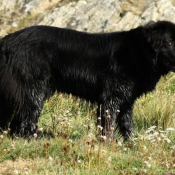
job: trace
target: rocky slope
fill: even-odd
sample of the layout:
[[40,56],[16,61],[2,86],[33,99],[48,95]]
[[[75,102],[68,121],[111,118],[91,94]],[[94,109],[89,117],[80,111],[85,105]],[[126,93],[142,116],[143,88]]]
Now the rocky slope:
[[148,0],[100,0],[102,1],[96,0],[9,0],[0,0],[0,37],[1,37],[9,33],[24,27],[32,25],[50,25],[54,26],[65,27],[75,29],[82,31],[95,32],[107,32],[121,30],[127,30],[144,24],[151,20],[164,20],[175,21],[175,8],[173,0],[154,0],[156,1]]

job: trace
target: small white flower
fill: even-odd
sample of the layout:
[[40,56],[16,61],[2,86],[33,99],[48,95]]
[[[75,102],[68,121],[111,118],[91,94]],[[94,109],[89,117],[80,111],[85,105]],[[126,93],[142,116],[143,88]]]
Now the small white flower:
[[76,113],[79,115],[81,115],[81,112],[79,111]]
[[103,138],[101,139],[106,140],[107,137],[106,136],[102,136],[101,134],[100,138]]
[[158,126],[152,126],[149,128],[147,128],[153,130],[154,129]]
[[2,135],[0,135],[0,138],[3,139],[5,137]]
[[144,144],[143,149],[144,150],[148,149],[147,148]]
[[85,125],[84,124],[84,128],[87,128],[89,126]]
[[43,128],[39,128],[38,130],[42,132],[43,132]]
[[172,142],[171,141],[169,138],[164,138],[164,140],[168,143]]
[[153,130],[146,130],[145,133],[147,134],[151,132]]
[[77,160],[78,163],[82,163],[81,162],[80,158],[79,160]]
[[157,141],[160,141],[163,140],[159,137],[156,138]]
[[132,141],[138,140],[138,138],[132,138]]
[[146,137],[147,140],[152,140],[154,136],[152,135],[154,134],[150,134],[147,136]]
[[152,143],[156,142],[156,140],[154,139],[149,141]]
[[29,174],[29,168],[25,167],[24,169],[24,173],[27,174]]
[[15,147],[15,144],[13,143],[12,142],[11,147]]
[[174,149],[175,149],[175,145],[169,148]]
[[90,124],[89,127],[91,129],[95,126],[92,124]]
[[111,162],[112,160],[112,158],[110,157],[108,157],[108,162]]
[[120,148],[122,145],[122,144],[119,140],[117,144]]
[[142,140],[144,140],[146,138],[142,135],[140,135],[139,139]]
[[8,134],[8,131],[3,131],[3,134]]
[[145,174],[147,173],[147,170],[146,169],[142,169],[142,173]]
[[60,122],[61,125],[65,125],[65,122]]
[[99,125],[96,127],[100,130],[104,129],[103,128],[103,127]]
[[88,137],[92,138],[90,137],[93,137],[93,135],[94,134],[90,133],[89,132]]
[[145,164],[148,164],[148,161],[144,161]]
[[25,167],[24,168],[25,171],[29,171],[29,168]]
[[174,131],[175,129],[173,128],[167,128],[166,131]]
[[53,161],[53,159],[50,155],[49,157],[49,160],[52,161]]
[[71,143],[73,143],[73,141],[71,139],[67,140]]
[[151,166],[151,164],[150,164],[146,161],[144,161],[144,162],[149,169]]
[[162,133],[161,132],[160,137],[165,138],[167,137]]
[[33,135],[35,139],[37,138],[37,134],[36,133]]
[[19,172],[16,168],[14,171],[14,174],[19,174]]
[[147,166],[149,168],[151,168],[151,164],[148,163]]
[[153,134],[156,138],[159,134],[158,132],[154,132]]
[[114,127],[111,127],[111,131],[114,131]]
[[148,160],[152,160],[152,158],[150,157],[148,157]]
[[151,126],[151,127],[147,129],[146,133],[150,133],[152,131],[157,127],[155,126]]
[[72,124],[69,122],[67,122],[67,125],[70,126]]
[[135,171],[139,170],[138,169],[134,167],[133,170]]

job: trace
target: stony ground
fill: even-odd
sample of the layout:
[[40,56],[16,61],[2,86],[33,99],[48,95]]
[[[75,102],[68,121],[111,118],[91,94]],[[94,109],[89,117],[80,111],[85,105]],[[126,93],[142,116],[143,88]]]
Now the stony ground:
[[174,21],[175,17],[175,11],[174,0],[120,0],[105,0],[101,1],[97,0],[52,0],[53,1],[45,0],[18,1],[0,0],[0,37],[1,37],[11,32],[30,25],[48,25],[71,28],[76,29],[81,31],[98,32],[107,32],[121,30],[128,30],[130,29],[146,23],[151,20],[165,20]]

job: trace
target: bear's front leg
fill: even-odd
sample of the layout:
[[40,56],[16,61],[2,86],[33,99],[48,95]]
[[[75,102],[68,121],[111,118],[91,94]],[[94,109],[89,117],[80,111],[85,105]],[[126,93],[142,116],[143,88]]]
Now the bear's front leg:
[[121,110],[117,118],[117,127],[119,130],[119,131],[123,137],[125,142],[126,141],[130,138],[129,137],[133,136],[132,135],[134,130],[133,127],[132,111],[132,109],[129,109],[125,111],[123,110]]

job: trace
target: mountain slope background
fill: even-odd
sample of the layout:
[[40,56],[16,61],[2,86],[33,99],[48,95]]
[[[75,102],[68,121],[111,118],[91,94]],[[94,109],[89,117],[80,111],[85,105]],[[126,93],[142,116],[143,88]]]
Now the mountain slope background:
[[1,37],[11,32],[27,26],[34,25],[48,25],[71,28],[82,31],[95,32],[107,32],[121,30],[127,30],[144,24],[151,20],[166,20],[173,21],[175,16],[175,11],[174,0],[158,0],[154,1],[150,0],[104,0],[102,1],[96,0],[34,0],[0,0],[0,37]]

